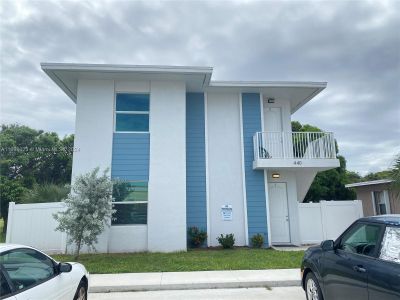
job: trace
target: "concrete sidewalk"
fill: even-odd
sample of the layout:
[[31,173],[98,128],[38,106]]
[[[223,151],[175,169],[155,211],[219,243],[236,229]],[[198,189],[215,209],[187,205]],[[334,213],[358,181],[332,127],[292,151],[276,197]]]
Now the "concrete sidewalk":
[[90,275],[90,287],[89,291],[93,293],[139,291],[172,290],[199,289],[230,288],[269,287],[275,287],[300,286],[300,269],[276,269],[274,270],[243,270],[221,271],[172,272],[142,273],[101,274],[94,274]]

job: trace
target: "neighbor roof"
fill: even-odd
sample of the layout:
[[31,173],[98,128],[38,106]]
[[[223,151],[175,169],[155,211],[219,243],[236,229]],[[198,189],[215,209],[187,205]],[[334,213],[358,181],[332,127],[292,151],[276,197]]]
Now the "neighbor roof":
[[323,90],[327,84],[326,82],[301,82],[271,81],[211,81],[213,67],[185,66],[168,66],[146,65],[125,65],[103,64],[83,64],[61,63],[41,63],[41,68],[75,103],[77,98],[77,93],[78,81],[81,79],[105,79],[133,81],[134,80],[183,80],[186,84],[186,88],[188,92],[219,91],[226,91],[248,93],[262,93],[264,97],[289,100],[291,105],[291,112],[293,113]]
[[357,187],[372,185],[383,184],[390,183],[394,181],[390,179],[380,179],[382,180],[377,180],[361,182],[356,183],[348,184],[345,185],[346,188]]

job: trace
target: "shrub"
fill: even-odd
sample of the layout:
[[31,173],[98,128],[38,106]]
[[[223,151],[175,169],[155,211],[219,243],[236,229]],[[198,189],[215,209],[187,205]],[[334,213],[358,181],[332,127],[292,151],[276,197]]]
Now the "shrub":
[[199,227],[194,226],[193,227],[189,227],[188,230],[189,244],[193,247],[199,247],[203,244],[207,237],[207,232],[198,228]]
[[23,196],[21,200],[22,203],[35,203],[56,202],[62,201],[66,199],[70,191],[70,185],[58,185],[50,183],[45,183],[40,185],[39,184],[35,184],[32,189],[27,191]]
[[234,234],[226,234],[225,237],[222,233],[217,239],[220,245],[225,249],[229,249],[233,248],[235,241]]
[[72,187],[72,191],[65,200],[66,210],[52,215],[58,222],[57,230],[67,233],[69,244],[76,244],[76,249],[75,260],[78,259],[81,248],[84,244],[94,249],[94,245],[97,241],[97,237],[104,229],[105,225],[109,226],[110,220],[115,210],[112,209],[112,190],[113,184],[108,175],[108,169],[106,169],[102,175],[98,175],[99,168],[95,168],[94,170],[88,173],[77,176]]
[[258,233],[258,234],[253,235],[251,239],[251,243],[253,247],[257,248],[261,248],[262,247],[264,243],[264,239],[263,235],[262,235]]

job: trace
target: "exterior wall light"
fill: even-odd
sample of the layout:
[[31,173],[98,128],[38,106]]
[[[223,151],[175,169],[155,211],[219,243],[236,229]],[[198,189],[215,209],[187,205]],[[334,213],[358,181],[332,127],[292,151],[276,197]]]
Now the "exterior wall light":
[[272,178],[276,179],[280,178],[280,174],[278,173],[272,173]]
[[267,99],[268,103],[275,103],[275,98],[269,98]]

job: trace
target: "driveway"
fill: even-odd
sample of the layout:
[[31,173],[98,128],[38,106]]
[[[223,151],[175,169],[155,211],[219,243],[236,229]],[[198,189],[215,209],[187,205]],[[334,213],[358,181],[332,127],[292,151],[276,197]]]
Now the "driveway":
[[285,299],[292,300],[305,300],[305,294],[301,287],[280,287],[271,289],[261,288],[219,289],[184,290],[168,290],[160,291],[138,292],[106,293],[90,293],[88,299],[91,300],[104,300],[108,299],[119,300],[128,300],[126,299],[134,300],[138,299],[143,300],[154,300],[158,299],[169,300],[183,300],[187,299],[194,300],[239,300],[248,299],[255,300],[259,299],[268,300],[281,300]]

